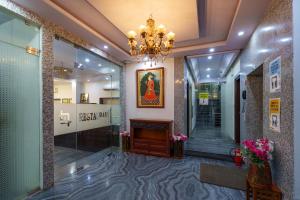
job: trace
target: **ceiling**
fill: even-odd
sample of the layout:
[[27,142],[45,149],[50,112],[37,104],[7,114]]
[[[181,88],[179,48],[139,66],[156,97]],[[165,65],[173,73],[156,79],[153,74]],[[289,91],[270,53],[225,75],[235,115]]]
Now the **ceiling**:
[[54,52],[54,64],[55,70],[54,77],[56,78],[70,80],[75,80],[83,82],[102,81],[108,81],[112,80],[114,81],[118,81],[120,77],[120,68],[116,65],[104,59],[97,55],[91,53],[83,49],[79,48],[75,48],[72,44],[65,42],[61,40],[54,40],[54,46],[53,44]]
[[[204,54],[209,53],[209,48],[214,47],[216,52],[220,52],[236,50],[244,48],[264,13],[264,11],[270,0],[186,0],[117,0],[78,0],[74,1],[66,0],[12,0],[17,3],[62,26],[86,40],[92,44],[123,62],[132,60],[129,54],[129,50],[126,35],[127,31],[138,29],[139,25],[144,24],[149,15],[152,14],[157,23],[166,25],[167,29],[176,33],[175,43],[175,47],[173,51],[173,56],[186,56]],[[241,38],[236,34],[240,31],[246,32]],[[109,49],[104,49],[104,45],[108,45]]]
[[230,52],[208,55],[192,56],[188,57],[188,60],[191,64],[191,68],[192,72],[197,80],[198,83],[211,82],[217,82],[222,81],[224,77],[228,71],[231,65],[234,61],[238,55],[239,51],[234,51]]

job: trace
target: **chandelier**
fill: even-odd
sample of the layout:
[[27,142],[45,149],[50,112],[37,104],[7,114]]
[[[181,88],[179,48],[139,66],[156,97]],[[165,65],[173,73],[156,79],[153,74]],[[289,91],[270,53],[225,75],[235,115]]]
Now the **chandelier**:
[[136,56],[139,62],[142,58],[145,61],[151,61],[151,67],[152,65],[152,60],[156,63],[158,59],[162,58],[162,62],[170,52],[173,47],[175,35],[172,31],[166,34],[166,29],[164,25],[155,26],[155,21],[151,15],[147,21],[147,25],[141,25],[139,28],[139,35],[134,31],[129,31],[127,35],[128,39],[128,44],[130,48],[130,52],[131,56]]

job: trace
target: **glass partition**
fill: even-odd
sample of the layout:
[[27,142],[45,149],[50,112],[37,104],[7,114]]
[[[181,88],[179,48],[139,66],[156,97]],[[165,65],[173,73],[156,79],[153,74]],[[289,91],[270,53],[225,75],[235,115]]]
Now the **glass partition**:
[[[40,92],[40,74],[39,55],[32,55],[36,53],[40,46],[40,32],[38,27],[31,25],[20,19],[0,9],[0,133],[0,200],[22,199],[29,193],[39,188],[40,184],[40,127],[40,107],[41,103]],[[30,52],[28,49],[36,49]]]
[[[109,61],[90,51],[77,47],[70,43],[61,39],[54,40],[54,56],[55,60],[54,87],[54,120],[55,150],[54,152],[55,168],[57,172],[67,164],[83,159],[95,152],[101,151],[110,152],[112,146],[119,146],[120,105],[120,88],[119,84],[120,74],[120,67]],[[69,163],[65,162],[69,159]]]

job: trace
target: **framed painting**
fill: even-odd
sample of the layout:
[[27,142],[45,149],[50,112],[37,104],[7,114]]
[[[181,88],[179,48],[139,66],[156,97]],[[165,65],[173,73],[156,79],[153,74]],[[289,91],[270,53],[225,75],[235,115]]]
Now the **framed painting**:
[[162,67],[160,68],[153,68],[142,70],[137,70],[136,73],[136,78],[137,98],[137,107],[140,108],[164,108],[164,68]]

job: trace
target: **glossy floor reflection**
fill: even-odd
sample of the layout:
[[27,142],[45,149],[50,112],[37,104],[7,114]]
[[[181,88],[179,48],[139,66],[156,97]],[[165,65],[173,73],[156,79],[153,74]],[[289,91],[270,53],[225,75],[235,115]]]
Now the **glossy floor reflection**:
[[30,200],[49,199],[67,199],[78,200],[82,199],[87,200],[99,200],[103,199],[108,200],[132,200],[136,199],[163,200],[167,199],[174,200],[210,199],[213,200],[236,200],[245,199],[244,192],[236,190],[203,183],[199,182],[200,170],[200,163],[217,163],[221,165],[232,165],[234,164],[221,161],[217,161],[192,157],[187,157],[181,160],[156,157],[125,153],[115,151],[103,157],[102,151],[92,155],[95,159],[96,154],[100,158],[89,167],[73,174],[73,175],[60,180],[56,182],[55,186],[46,191],[41,192],[30,198]]
[[192,134],[188,140],[185,144],[185,149],[188,151],[202,152],[221,155],[230,155],[230,150],[237,147],[233,140],[230,139],[223,136],[221,132],[221,128],[211,127],[207,127],[203,128],[203,127],[196,126]]

